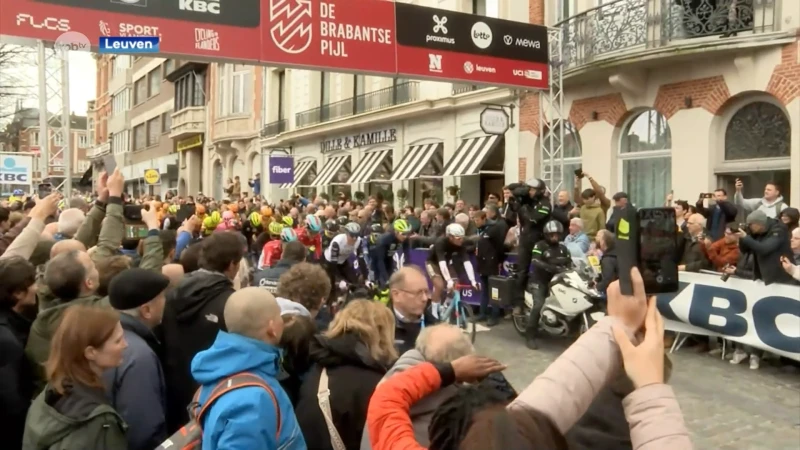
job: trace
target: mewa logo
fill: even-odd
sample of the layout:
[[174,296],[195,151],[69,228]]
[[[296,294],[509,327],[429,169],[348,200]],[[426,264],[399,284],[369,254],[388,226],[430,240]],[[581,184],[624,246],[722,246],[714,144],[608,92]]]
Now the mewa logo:
[[283,52],[291,54],[300,54],[309,48],[312,40],[313,10],[312,0],[270,0],[270,35],[273,42]]

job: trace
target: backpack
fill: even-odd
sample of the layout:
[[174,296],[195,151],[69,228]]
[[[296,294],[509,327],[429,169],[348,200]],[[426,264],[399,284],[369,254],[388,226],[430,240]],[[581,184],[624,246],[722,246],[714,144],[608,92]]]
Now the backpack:
[[267,391],[272,399],[276,410],[277,424],[276,440],[279,439],[282,427],[281,412],[277,399],[271,387],[261,378],[251,373],[242,372],[223,379],[215,385],[204,405],[200,407],[199,400],[202,388],[198,389],[187,409],[188,409],[190,421],[160,445],[154,450],[197,450],[201,448],[203,435],[202,424],[202,419],[205,413],[215,401],[225,394],[234,390],[246,387],[260,387]]

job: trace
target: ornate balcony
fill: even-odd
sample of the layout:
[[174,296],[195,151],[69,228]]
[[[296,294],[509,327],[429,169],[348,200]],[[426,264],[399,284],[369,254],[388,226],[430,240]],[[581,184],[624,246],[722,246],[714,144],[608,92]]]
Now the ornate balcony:
[[87,158],[92,159],[99,158],[106,155],[110,153],[110,142],[104,143],[86,150]]
[[736,36],[755,35],[779,31],[780,25],[778,16],[781,0],[617,0],[588,10],[555,24],[563,30],[562,41],[564,63],[567,70],[580,67],[627,53],[673,46],[682,46],[705,42],[721,43],[710,38],[716,37],[723,39]]
[[175,112],[172,115],[170,138],[177,139],[181,139],[198,134],[205,133],[205,124],[206,108],[203,106],[194,106],[190,107],[186,107]]
[[265,138],[274,136],[284,132],[287,130],[287,122],[286,118],[266,124],[261,131],[261,137]]
[[300,128],[360,114],[374,111],[418,100],[419,82],[406,82],[390,87],[356,96],[337,102],[323,105],[319,107],[305,111],[296,114],[296,127]]

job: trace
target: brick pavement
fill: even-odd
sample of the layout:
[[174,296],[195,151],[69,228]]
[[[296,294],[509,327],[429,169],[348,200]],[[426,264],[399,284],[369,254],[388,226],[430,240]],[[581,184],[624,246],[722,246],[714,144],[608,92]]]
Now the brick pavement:
[[[763,363],[761,370],[751,371],[745,362],[738,366],[732,366],[728,361],[695,352],[690,348],[672,355],[674,370],[671,382],[676,392],[696,450],[800,450],[800,373],[789,374]],[[477,335],[476,346],[481,353],[493,355],[510,366],[505,374],[518,390],[524,388],[530,380],[543,371],[570,343],[565,340],[545,340],[538,351],[529,351],[508,322]]]

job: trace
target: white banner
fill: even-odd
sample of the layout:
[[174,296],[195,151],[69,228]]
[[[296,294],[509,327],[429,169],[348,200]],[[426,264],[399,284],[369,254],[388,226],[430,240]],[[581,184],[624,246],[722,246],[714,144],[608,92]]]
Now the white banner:
[[33,193],[33,161],[34,155],[30,153],[24,153],[4,152],[0,154],[0,184],[3,196],[8,196],[16,189],[22,189],[26,195]]
[[717,275],[682,272],[680,276],[681,288],[677,294],[658,295],[658,307],[665,320],[665,328],[672,331],[701,335],[717,336],[800,361],[800,286],[795,285],[773,284],[766,286],[763,282],[738,279],[732,276],[725,282]]

